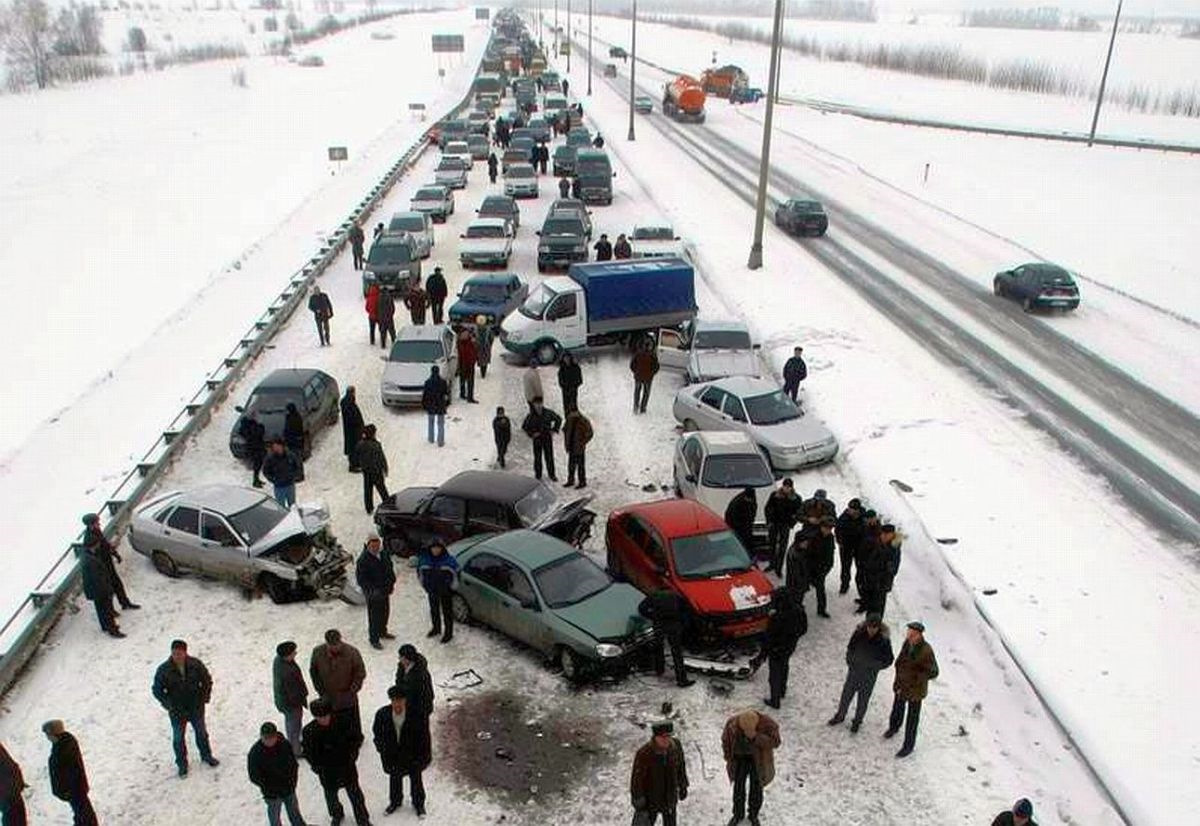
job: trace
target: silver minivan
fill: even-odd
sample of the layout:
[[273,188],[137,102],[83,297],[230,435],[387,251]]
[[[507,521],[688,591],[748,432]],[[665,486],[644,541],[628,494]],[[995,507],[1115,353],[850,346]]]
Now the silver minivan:
[[431,217],[426,213],[410,211],[404,211],[393,214],[385,230],[386,235],[407,233],[411,237],[417,254],[419,258],[428,258],[431,254],[432,248],[435,242],[435,237]]

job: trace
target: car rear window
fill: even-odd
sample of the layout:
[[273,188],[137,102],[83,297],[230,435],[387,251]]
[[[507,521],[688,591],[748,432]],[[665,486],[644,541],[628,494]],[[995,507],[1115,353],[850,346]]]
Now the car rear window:
[[731,330],[727,331],[716,330],[699,332],[696,336],[693,346],[698,349],[727,349],[746,350],[751,349],[752,345],[749,334],[745,331]]
[[711,456],[703,467],[702,484],[707,487],[741,489],[748,487],[762,487],[774,484],[774,479],[761,455],[743,455],[732,454]]

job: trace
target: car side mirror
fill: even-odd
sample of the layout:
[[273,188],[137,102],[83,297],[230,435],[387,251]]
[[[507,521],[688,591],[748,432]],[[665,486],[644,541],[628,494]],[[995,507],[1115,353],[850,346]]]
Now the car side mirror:
[[760,344],[762,343],[756,343],[752,344],[752,349],[755,350],[760,350],[762,345]]
[[239,413],[244,413],[245,411],[244,406],[235,406],[235,411]]
[[539,230],[534,233],[539,236],[542,234],[540,230]]
[[685,476],[685,481],[692,484],[696,483],[696,478],[694,474],[689,474]]

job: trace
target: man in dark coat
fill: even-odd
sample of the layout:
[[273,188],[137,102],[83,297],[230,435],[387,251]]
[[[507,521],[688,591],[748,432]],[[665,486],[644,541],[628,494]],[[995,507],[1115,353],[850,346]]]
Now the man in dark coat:
[[852,498],[846,508],[838,518],[834,533],[840,561],[840,582],[839,593],[845,595],[848,591],[851,579],[854,556],[863,537],[864,531],[863,511],[860,499]]
[[644,341],[639,345],[630,362],[630,370],[633,374],[635,382],[634,387],[634,413],[645,413],[653,379],[660,368],[659,361],[652,342]]
[[[496,183],[499,163],[494,152],[490,152],[487,161],[489,179],[492,184]],[[499,127],[497,130],[497,143],[503,146],[503,141]]]
[[379,329],[381,347],[387,350],[389,337],[394,344],[396,335],[395,320],[396,302],[391,288],[384,288],[379,291],[375,307],[375,319]]
[[786,695],[791,658],[799,640],[807,631],[807,618],[799,595],[784,585],[773,591],[771,611],[764,637],[762,651],[758,656],[767,660],[769,696],[763,700],[770,708],[779,709],[782,700]]
[[407,701],[407,713],[428,718],[433,712],[434,690],[426,659],[412,644],[403,644],[398,651],[398,662],[394,684],[402,689]]
[[571,181],[567,176],[564,176],[559,179],[558,186],[560,194],[560,198],[564,199],[570,197]]
[[669,645],[677,684],[680,688],[692,685],[696,682],[687,676],[687,669],[683,653],[683,639],[689,614],[688,604],[680,594],[668,589],[661,589],[653,592],[643,599],[638,608],[639,614],[652,622],[656,633],[657,643],[654,655],[654,666],[656,674],[660,676],[665,672],[665,653],[663,649],[664,644]]
[[601,149],[604,147],[605,143],[603,136],[598,132],[592,142],[594,148]]
[[652,826],[661,815],[663,826],[676,826],[678,803],[687,799],[689,785],[684,754],[679,740],[673,737],[673,724],[668,721],[653,723],[651,740],[639,748],[634,758],[630,783],[631,802],[637,817],[643,817],[638,826]]
[[539,170],[540,174],[546,174],[550,157],[550,153],[547,146],[544,144],[538,144],[538,154]]
[[608,261],[612,259],[613,251],[612,245],[608,238],[607,234],[602,233],[598,241],[593,246],[596,253],[596,261]]
[[299,457],[304,458],[307,441],[304,420],[298,409],[294,403],[287,403],[283,429],[283,438],[287,447],[296,452]]
[[504,408],[500,405],[492,422],[493,435],[497,451],[498,463],[500,468],[506,468],[506,453],[511,440],[511,420],[507,417]]
[[426,290],[434,324],[439,325],[444,322],[444,304],[448,294],[448,288],[441,266],[435,268],[433,274],[426,280]]
[[470,329],[464,329],[458,333],[456,341],[456,351],[458,359],[459,397],[471,403],[477,403],[474,394],[475,372],[478,360],[478,348],[477,343]]
[[99,515],[89,512],[81,518],[85,526],[83,541],[84,545],[93,551],[100,560],[108,576],[115,597],[123,610],[138,610],[141,606],[132,602],[127,595],[125,588],[116,568],[116,564],[122,560],[114,545],[106,537],[100,523]]
[[315,286],[308,302],[308,308],[313,315],[319,338],[320,346],[328,346],[330,342],[330,326],[329,321],[334,314],[331,302],[328,295],[321,290],[319,286]]
[[836,519],[837,514],[836,507],[833,501],[829,499],[826,489],[816,489],[812,497],[801,504],[801,517],[804,522],[814,528],[818,526],[821,520],[826,517]]
[[578,489],[587,488],[586,467],[586,447],[593,437],[594,433],[591,421],[576,408],[570,407],[567,412],[563,426],[564,444],[568,459],[567,481],[563,484],[568,488],[575,484],[576,475],[578,474]]
[[452,605],[453,587],[458,575],[458,563],[456,558],[448,553],[444,545],[436,541],[418,555],[417,573],[419,580],[427,595],[431,619],[431,629],[426,636],[432,638],[441,634],[441,642],[446,643],[452,641],[454,624]]
[[353,257],[353,269],[358,270],[363,270],[363,251],[365,239],[364,233],[362,229],[358,224],[354,224],[349,232],[348,237],[351,245]]
[[340,407],[344,441],[344,454],[347,458],[349,466],[349,472],[354,473],[360,470],[355,458],[355,449],[362,437],[364,419],[356,400],[356,390],[354,386],[348,386],[340,402]]
[[388,689],[389,703],[377,710],[372,728],[375,747],[379,754],[382,767],[389,778],[389,802],[384,814],[391,814],[403,806],[403,779],[408,776],[413,805],[418,818],[425,815],[425,791],[421,775],[431,762],[431,738],[427,717],[408,711],[405,690],[397,684]]
[[397,579],[390,557],[383,557],[381,538],[376,534],[370,534],[356,563],[356,580],[366,599],[369,641],[371,646],[377,650],[382,650],[381,639],[394,639],[394,635],[388,632],[387,628],[390,611],[390,599]]
[[286,641],[277,646],[272,668],[273,699],[276,707],[284,716],[287,738],[298,758],[301,753],[301,735],[303,714],[308,702],[308,688],[301,669],[295,660],[297,649],[296,642]]
[[902,536],[897,532],[895,526],[891,523],[880,526],[880,544],[883,562],[883,575],[881,583],[880,611],[882,614],[886,607],[887,596],[891,591],[901,563]]
[[522,429],[530,439],[532,444],[535,478],[542,479],[543,461],[550,480],[557,481],[555,466],[553,444],[553,435],[561,429],[562,419],[556,412],[544,407],[541,396],[534,398],[531,409],[523,421]]
[[578,408],[578,391],[583,382],[581,367],[571,353],[563,353],[557,372],[557,380],[561,390],[563,402],[563,410],[565,414],[573,409]]
[[582,192],[582,183],[580,177],[575,177],[572,182],[572,197],[580,200]]
[[196,744],[203,762],[214,767],[220,762],[213,756],[205,723],[205,707],[212,697],[212,679],[203,662],[189,655],[186,641],[177,639],[171,642],[171,656],[156,669],[152,691],[154,697],[168,713],[173,733],[173,747],[179,776],[186,776],[188,772],[188,756],[185,737],[187,725],[191,724]]
[[286,447],[282,439],[273,442],[271,449],[263,464],[263,473],[273,486],[274,499],[288,509],[295,503],[295,486],[303,477],[303,466],[297,453]]
[[618,235],[617,240],[613,246],[613,257],[617,260],[624,260],[632,258],[632,251],[630,243],[624,233]]
[[358,696],[366,677],[365,665],[357,648],[345,642],[337,629],[329,629],[324,634],[325,643],[314,648],[310,658],[310,677],[314,689],[322,700],[327,701],[340,726],[349,729],[361,738],[362,730]]
[[404,304],[409,310],[412,325],[424,325],[426,312],[428,304],[428,296],[418,280],[412,284],[404,298]]
[[880,614],[870,613],[852,634],[847,646],[845,659],[848,669],[836,713],[827,723],[831,726],[839,725],[844,721],[851,699],[857,697],[854,716],[850,726],[852,734],[859,730],[875,685],[878,673],[892,665],[894,656],[888,628],[884,625]]
[[293,749],[281,735],[273,722],[264,722],[260,727],[260,737],[248,752],[247,767],[250,782],[259,788],[267,807],[268,823],[272,826],[281,826],[281,809],[286,810],[290,826],[306,826],[300,810],[296,793],[298,777],[298,766],[297,757]]
[[382,501],[388,498],[389,494],[385,481],[388,473],[388,463],[382,447],[376,437],[376,428],[374,424],[367,424],[363,429],[362,437],[354,451],[355,462],[362,471],[364,504],[367,515],[373,514],[374,508],[373,493],[378,492]]
[[756,490],[752,487],[746,487],[731,499],[724,513],[724,519],[729,528],[736,536],[748,553],[753,554],[753,526],[757,513]]
[[59,799],[69,803],[72,809],[74,826],[98,826],[97,816],[89,798],[89,785],[80,747],[75,737],[66,731],[62,720],[50,720],[43,725],[42,730],[52,744],[49,760],[49,772],[52,794]]
[[86,598],[93,602],[101,629],[107,634],[116,638],[126,637],[117,624],[113,607],[113,587],[106,568],[96,551],[81,544],[75,547],[79,561],[82,589]]
[[929,681],[937,678],[940,673],[933,649],[924,639],[925,626],[915,621],[907,624],[906,638],[895,661],[894,700],[888,727],[884,734],[885,739],[894,736],[903,724],[905,728],[904,741],[896,756],[902,758],[911,754],[915,746],[922,702],[927,695]]
[[2,744],[0,744],[0,822],[5,826],[27,826],[27,812],[22,792],[26,787],[21,769]]
[[795,346],[792,356],[786,361],[783,368],[784,392],[790,397],[793,402],[797,401],[800,384],[807,376],[807,365],[802,357],[803,347]]
[[803,571],[804,590],[811,588],[816,592],[817,615],[826,618],[830,617],[827,611],[827,598],[825,586],[826,577],[833,567],[834,557],[834,543],[833,532],[837,521],[827,516],[821,519],[815,532],[810,532],[800,559]]
[[790,478],[784,478],[780,487],[773,491],[764,506],[764,515],[768,530],[769,563],[766,571],[783,572],[784,558],[787,549],[791,531],[799,517],[800,500],[794,489],[794,484]]
[[1036,822],[1032,820],[1033,812],[1032,804],[1027,798],[1022,798],[1015,803],[1011,810],[1002,812],[996,816],[992,822],[991,826],[1037,826]]
[[239,425],[239,434],[245,442],[247,458],[253,470],[252,485],[256,488],[260,488],[264,485],[260,477],[261,469],[267,452],[265,427],[258,420],[253,413],[242,416]]
[[304,727],[302,739],[304,756],[321,783],[329,814],[335,824],[344,821],[345,810],[338,798],[338,790],[344,788],[351,803],[356,823],[360,826],[369,826],[370,818],[358,778],[356,763],[364,737],[360,730],[334,723],[332,704],[323,698],[311,703],[310,709],[314,719]]
[[430,377],[424,382],[422,397],[422,406],[427,415],[427,428],[428,442],[432,444],[435,440],[435,424],[436,426],[436,442],[440,448],[444,446],[445,416],[450,400],[450,388],[448,383],[440,374],[439,367],[433,365],[430,369]]

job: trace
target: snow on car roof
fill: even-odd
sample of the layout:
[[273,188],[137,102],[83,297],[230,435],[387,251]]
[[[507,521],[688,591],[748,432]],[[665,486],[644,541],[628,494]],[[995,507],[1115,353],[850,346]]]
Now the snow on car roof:
[[718,387],[740,397],[755,396],[773,392],[780,390],[779,385],[772,381],[755,377],[745,376],[732,376],[713,381],[706,384]]
[[556,538],[541,532],[526,530],[515,530],[492,536],[482,541],[477,548],[504,553],[521,562],[526,568],[533,571],[565,557],[575,556],[579,553],[577,549]]
[[258,504],[265,499],[272,498],[260,490],[241,486],[222,484],[209,484],[183,491],[176,503],[199,508],[204,508],[223,514],[236,514]]
[[744,433],[737,431],[698,431],[687,435],[691,438],[697,438],[705,444],[709,454],[723,454],[755,453],[759,450],[752,440]]
[[436,341],[440,340],[446,328],[446,325],[407,325],[401,328],[396,335],[396,340]]

